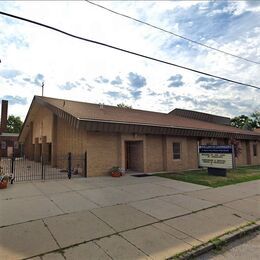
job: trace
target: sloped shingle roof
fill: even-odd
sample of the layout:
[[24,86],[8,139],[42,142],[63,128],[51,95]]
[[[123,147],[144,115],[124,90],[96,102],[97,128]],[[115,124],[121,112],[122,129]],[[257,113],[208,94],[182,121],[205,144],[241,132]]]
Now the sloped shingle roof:
[[155,112],[141,110],[122,108],[111,106],[94,104],[75,101],[44,97],[37,96],[36,99],[39,99],[65,112],[82,121],[94,120],[95,121],[102,121],[118,123],[125,123],[146,125],[166,127],[174,127],[186,129],[195,129],[221,132],[241,134],[246,135],[254,135],[259,138],[260,134],[256,132],[239,129],[231,126],[217,124],[193,119],[183,117],[170,114]]

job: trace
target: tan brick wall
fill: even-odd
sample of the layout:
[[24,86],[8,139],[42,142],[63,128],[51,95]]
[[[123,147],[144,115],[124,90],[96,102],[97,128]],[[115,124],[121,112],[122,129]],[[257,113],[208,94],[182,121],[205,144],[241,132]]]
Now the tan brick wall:
[[[53,140],[55,145],[52,152],[53,154],[52,158],[53,160],[53,164],[58,166],[60,168],[66,168],[67,163],[65,159],[61,158],[67,158],[69,152],[71,152],[74,157],[83,156],[87,148],[87,133],[84,129],[71,126],[68,122],[62,119],[57,118],[57,124],[55,128],[53,127],[52,129],[56,130],[56,134],[53,134],[53,136],[56,136],[56,140]],[[80,163],[83,168],[82,161],[75,161],[71,168],[78,166],[76,164]]]
[[56,147],[57,151],[57,155],[62,155],[66,154],[70,152],[76,155],[82,154],[86,149],[87,145],[87,133],[84,129],[71,126],[67,121],[58,118],[57,121],[57,128],[56,126],[57,131],[56,135],[57,141]]
[[[73,155],[83,156],[85,151],[87,151],[88,157],[88,176],[108,175],[112,166],[119,166],[125,169],[125,141],[143,141],[143,162],[144,172],[171,171],[176,171],[190,169],[194,169],[198,167],[197,149],[197,138],[150,135],[144,135],[112,133],[88,132],[81,127],[77,128],[72,126],[66,121],[56,117],[48,110],[44,108],[40,110],[33,124],[33,131],[29,132],[25,144],[26,153],[32,156],[34,150],[35,159],[39,160],[39,145],[34,146],[29,143],[39,139],[39,144],[42,140],[39,138],[46,135],[46,143],[52,142],[52,164],[64,169],[68,163],[64,160],[59,160],[60,156],[66,158],[70,151]],[[241,140],[241,144],[242,152],[236,160],[237,165],[247,165],[247,156],[246,141]],[[258,152],[257,156],[253,157],[253,142],[249,142],[249,147],[251,154],[251,160],[252,164],[256,165],[260,164],[260,142],[257,142],[258,146]],[[173,142],[181,142],[181,160],[173,160]],[[224,141],[216,138],[210,139],[203,138],[200,142],[202,144],[216,144]]]
[[32,160],[34,159],[34,153],[33,136],[33,123],[30,123],[29,128],[30,126],[29,132],[28,130],[28,134],[23,145],[24,153],[27,159]]
[[188,159],[187,157],[188,162],[187,163],[189,169],[197,169],[198,167],[198,140],[195,138],[187,138],[188,154]]
[[[197,154],[197,139],[181,137],[167,137],[166,144],[167,157],[166,170],[169,171],[177,171],[191,169],[197,168],[197,161],[198,163]],[[181,159],[173,159],[173,144],[174,142],[182,144],[181,145]]]
[[[53,132],[53,136],[56,136],[56,140],[52,140],[55,145],[53,148],[53,161],[56,160],[55,165],[60,168],[66,168],[67,164],[66,159],[70,151],[72,154],[72,158],[76,156],[83,156],[86,150],[87,152],[87,164],[88,176],[108,175],[110,169],[114,166],[120,165],[120,136],[117,134],[106,133],[88,132],[85,129],[72,127],[68,122],[62,119],[57,118],[57,126],[52,128],[57,131],[55,135]],[[72,161],[72,168],[76,167],[79,162],[83,168],[82,161]]]
[[[260,142],[258,141],[259,142],[255,141],[257,142],[252,141],[251,143],[250,141],[250,146],[252,157],[252,161],[251,159],[252,165],[260,165]],[[257,156],[254,156],[253,151],[253,144],[256,144],[257,146]]]
[[34,161],[39,162],[40,162],[41,158],[41,146],[40,146],[38,138],[35,139],[34,150]]
[[217,141],[218,142],[216,138],[202,138],[200,141],[200,145],[217,145]]
[[146,150],[147,158],[146,171],[149,172],[154,172],[163,171],[164,167],[163,162],[163,138],[162,136],[152,135],[147,135],[146,140]]
[[41,138],[42,136],[46,136],[46,142],[48,143],[52,142],[52,130],[53,118],[53,114],[49,109],[42,107],[39,111],[33,123],[33,143],[35,143],[35,139],[38,138],[39,138],[39,143],[43,142],[42,141]]
[[88,164],[88,176],[110,175],[110,169],[114,166],[120,166],[120,155],[119,151],[120,143],[120,135],[111,133],[106,133],[88,132],[87,135],[88,143],[87,141]]
[[241,149],[241,151],[237,157],[236,156],[235,161],[237,166],[247,165],[247,156],[246,141],[241,140],[240,142],[239,140],[239,145]]

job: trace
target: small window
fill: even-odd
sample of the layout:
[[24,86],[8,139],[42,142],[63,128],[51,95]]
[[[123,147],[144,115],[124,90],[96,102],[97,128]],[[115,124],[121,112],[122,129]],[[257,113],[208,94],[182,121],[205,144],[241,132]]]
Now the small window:
[[257,156],[257,144],[253,144],[253,156]]
[[1,149],[4,150],[6,149],[6,141],[2,141],[1,144]]
[[173,159],[180,159],[181,157],[181,144],[179,143],[173,143]]

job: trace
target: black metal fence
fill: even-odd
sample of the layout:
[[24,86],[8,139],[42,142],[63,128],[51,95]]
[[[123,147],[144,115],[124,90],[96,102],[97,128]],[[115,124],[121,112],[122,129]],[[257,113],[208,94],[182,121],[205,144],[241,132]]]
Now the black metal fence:
[[9,158],[5,157],[0,158],[0,166],[3,173],[9,174],[13,174],[14,178],[14,181],[18,182],[23,181],[41,180],[60,179],[72,178],[81,177],[87,177],[87,152],[82,155],[73,155],[71,152],[66,155],[57,157],[55,161],[55,165],[50,163],[46,159],[42,157],[40,162],[29,160],[24,157],[15,157]]

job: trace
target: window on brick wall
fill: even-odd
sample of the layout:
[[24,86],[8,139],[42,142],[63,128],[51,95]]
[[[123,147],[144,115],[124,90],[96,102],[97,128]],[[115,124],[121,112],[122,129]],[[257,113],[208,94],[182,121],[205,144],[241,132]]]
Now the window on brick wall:
[[2,141],[1,144],[1,149],[4,150],[6,149],[6,141]]
[[179,143],[173,143],[173,159],[181,159],[181,144]]
[[257,144],[253,144],[253,156],[257,156]]

